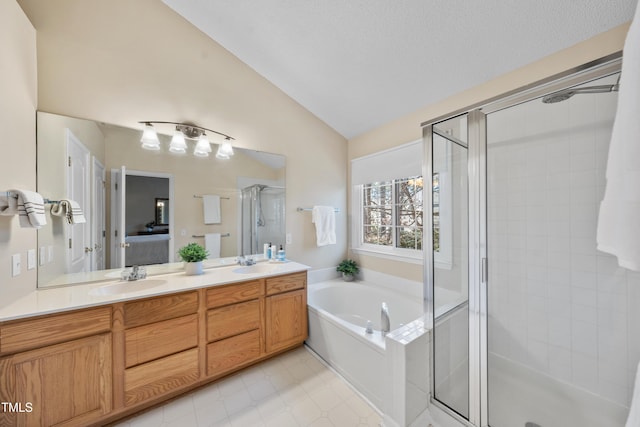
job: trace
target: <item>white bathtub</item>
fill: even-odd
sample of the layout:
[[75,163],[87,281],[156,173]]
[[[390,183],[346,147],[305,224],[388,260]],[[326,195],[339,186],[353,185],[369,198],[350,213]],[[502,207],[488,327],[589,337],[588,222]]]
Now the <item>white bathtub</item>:
[[[385,377],[385,347],[384,338],[380,332],[381,302],[387,302],[392,330],[422,316],[422,300],[418,298],[410,298],[373,284],[360,281],[356,282],[344,282],[340,279],[308,285],[309,337],[306,344],[328,363],[379,409],[382,410],[382,399]],[[365,329],[368,319],[373,323],[374,334],[366,334]]]
[[[327,362],[382,412],[383,392],[388,386],[386,382],[385,340],[380,331],[382,301],[388,303],[391,331],[417,319],[423,315],[423,303],[421,295],[422,284],[384,275],[379,278],[391,286],[383,287],[367,281],[347,282],[337,279],[308,285],[309,336],[306,342],[308,346]],[[439,289],[438,294],[439,307],[436,307],[436,317],[447,312],[465,300],[455,292]],[[365,333],[367,321],[372,321],[374,334]],[[396,284],[406,293],[395,291],[392,286]]]

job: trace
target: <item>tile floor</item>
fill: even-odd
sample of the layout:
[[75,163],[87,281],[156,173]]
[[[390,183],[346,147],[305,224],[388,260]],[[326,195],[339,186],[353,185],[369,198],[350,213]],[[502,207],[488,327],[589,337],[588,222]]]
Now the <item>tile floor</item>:
[[340,377],[328,368],[305,347],[301,347],[246,369],[215,383],[197,390],[164,405],[119,423],[116,427],[167,427],[171,426],[190,427],[260,427],[301,427],[305,426],[322,427],[377,427],[381,425],[381,416]]

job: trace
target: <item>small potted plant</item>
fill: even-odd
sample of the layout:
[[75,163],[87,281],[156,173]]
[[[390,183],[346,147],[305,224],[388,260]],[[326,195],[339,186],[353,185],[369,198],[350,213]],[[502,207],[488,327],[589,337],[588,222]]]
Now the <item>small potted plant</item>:
[[203,273],[203,260],[207,259],[208,255],[208,251],[202,246],[196,243],[190,243],[179,249],[178,252],[179,257],[185,262],[185,271],[187,275],[198,275]]
[[337,271],[342,273],[343,281],[353,281],[355,276],[359,273],[359,268],[357,264],[354,260],[344,259],[337,267]]

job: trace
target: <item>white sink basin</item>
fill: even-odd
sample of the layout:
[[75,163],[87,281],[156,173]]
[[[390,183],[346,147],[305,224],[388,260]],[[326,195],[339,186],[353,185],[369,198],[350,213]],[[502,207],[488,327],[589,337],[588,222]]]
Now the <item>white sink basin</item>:
[[231,271],[235,273],[244,274],[263,274],[270,273],[276,271],[280,266],[276,264],[264,263],[259,263],[249,266],[245,266],[237,268]]
[[98,287],[89,291],[89,294],[98,296],[124,294],[151,289],[167,283],[167,280],[157,279],[151,279],[149,280],[144,279],[136,281],[122,281]]

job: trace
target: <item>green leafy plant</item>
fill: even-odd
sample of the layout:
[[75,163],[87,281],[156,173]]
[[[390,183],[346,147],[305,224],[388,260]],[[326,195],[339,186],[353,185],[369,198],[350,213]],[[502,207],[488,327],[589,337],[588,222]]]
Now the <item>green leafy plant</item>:
[[355,275],[359,272],[359,268],[357,264],[354,260],[346,259],[345,259],[338,265],[336,270],[343,273],[344,274],[351,275]]
[[190,243],[183,247],[178,250],[178,254],[181,259],[186,262],[198,262],[207,259],[208,255],[208,251],[202,246],[196,243]]

